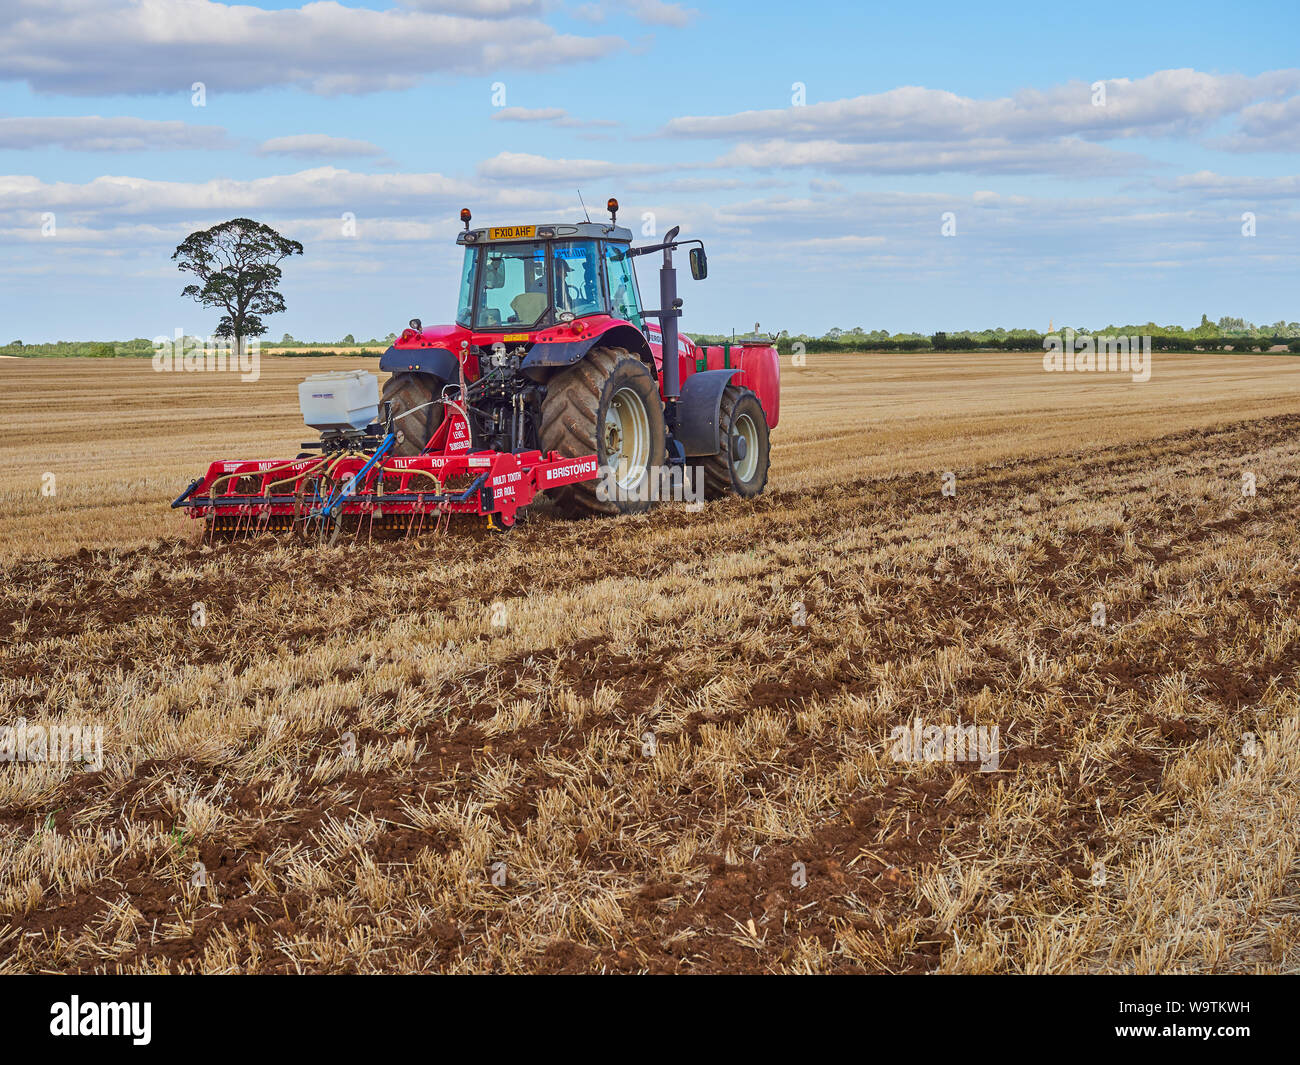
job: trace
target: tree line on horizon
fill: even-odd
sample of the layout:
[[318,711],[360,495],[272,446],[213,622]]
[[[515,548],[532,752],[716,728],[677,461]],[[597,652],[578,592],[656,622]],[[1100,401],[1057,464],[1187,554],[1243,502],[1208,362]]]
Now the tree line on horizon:
[[[1045,334],[1031,330],[1002,328],[951,332],[890,334],[887,330],[867,330],[859,326],[851,329],[831,329],[821,336],[783,331],[777,337],[778,350],[788,355],[799,342],[807,352],[974,350],[1043,351]],[[1153,321],[1140,325],[1109,326],[1093,330],[1082,326],[1058,327],[1054,332],[1061,335],[1068,327],[1077,335],[1112,336],[1116,335],[1151,336],[1153,350],[1264,351],[1276,345],[1286,345],[1290,351],[1300,352],[1300,323],[1279,321],[1263,327],[1244,319],[1225,316],[1213,323],[1203,314],[1201,324],[1189,330],[1176,325],[1158,326]],[[155,348],[149,339],[137,338],[125,342],[73,341],[27,344],[17,339],[0,348],[0,354],[75,357],[151,356]],[[287,348],[305,354],[335,346],[384,348],[396,341],[395,333],[361,342],[351,333],[336,341],[300,340],[285,332],[279,342],[268,343],[266,347]],[[735,334],[688,334],[698,342],[716,344],[738,339]]]
[[[863,351],[896,352],[948,350],[997,350],[1023,352],[1044,351],[1046,335],[1062,335],[1069,329],[1079,336],[1151,336],[1153,350],[1266,351],[1279,344],[1300,353],[1300,322],[1279,321],[1260,327],[1245,319],[1225,316],[1213,323],[1203,314],[1200,325],[1189,329],[1176,325],[1160,326],[1153,322],[1137,325],[1109,325],[1099,330],[1082,326],[1058,326],[1049,333],[1026,329],[1003,329],[966,330],[925,334],[910,332],[891,334],[885,330],[867,330],[859,325],[850,329],[834,328],[821,335],[784,331],[774,335],[781,354],[790,354],[798,343],[805,353],[826,353]],[[739,340],[738,334],[690,334],[695,341],[713,344]]]

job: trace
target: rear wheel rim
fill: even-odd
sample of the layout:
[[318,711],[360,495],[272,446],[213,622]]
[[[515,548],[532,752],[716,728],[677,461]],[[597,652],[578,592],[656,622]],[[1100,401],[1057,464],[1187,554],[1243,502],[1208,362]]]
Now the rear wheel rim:
[[734,419],[732,433],[733,438],[738,437],[744,441],[744,457],[733,461],[733,467],[737,481],[747,483],[753,479],[758,465],[758,435],[756,426],[752,418],[746,414],[742,414]]
[[606,413],[602,432],[606,462],[613,471],[614,480],[620,490],[635,488],[645,475],[650,458],[650,432],[649,417],[643,398],[631,388],[625,387],[617,390],[611,398]]

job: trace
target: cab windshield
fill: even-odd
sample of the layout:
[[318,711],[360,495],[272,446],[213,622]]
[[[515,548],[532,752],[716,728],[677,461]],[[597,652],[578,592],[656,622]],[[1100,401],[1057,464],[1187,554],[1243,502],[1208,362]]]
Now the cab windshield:
[[500,244],[477,249],[482,261],[479,268],[477,293],[474,303],[474,327],[481,330],[490,330],[506,326],[530,327],[536,325],[546,314],[550,306],[550,297],[547,282],[545,248],[542,244],[522,245]]
[[471,316],[473,328],[484,331],[536,328],[553,314],[569,313],[575,318],[604,311],[599,252],[596,241],[581,240],[523,244],[500,243],[468,249],[462,283],[461,313],[467,322]]

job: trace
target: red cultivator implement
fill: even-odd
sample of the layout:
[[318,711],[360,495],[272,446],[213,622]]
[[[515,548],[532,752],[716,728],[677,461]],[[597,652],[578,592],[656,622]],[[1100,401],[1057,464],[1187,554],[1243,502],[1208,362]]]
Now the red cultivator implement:
[[[677,296],[673,251],[688,245],[691,273],[698,280],[708,276],[703,244],[671,229],[660,243],[632,248],[632,232],[617,225],[618,201],[609,200],[610,222],[470,228],[471,212],[462,210],[464,262],[456,322],[425,328],[416,318],[380,359],[379,369],[390,374],[380,398],[376,376],[362,371],[314,375],[299,387],[304,420],[322,433],[296,460],[217,461],[172,504],[204,522],[212,537],[289,531],[323,542],[393,533],[410,535],[444,524],[452,514],[482,514],[494,530],[513,527],[519,509],[545,491],[564,517],[641,513],[663,499],[753,498],[763,491],[768,477],[769,433],[779,416],[779,359],[770,338],[755,335],[716,345],[697,345],[677,331],[682,302]],[[633,260],[659,253],[658,310],[645,308]]]
[[323,454],[291,460],[217,461],[172,504],[187,509],[191,517],[206,519],[206,536],[233,538],[265,532],[290,533],[332,545],[348,534],[352,538],[417,534],[440,529],[452,514],[486,515],[489,529],[504,530],[515,525],[518,509],[531,503],[538,492],[596,478],[597,456],[570,458],[533,450],[517,452],[471,451],[467,417],[457,404],[447,401],[448,413],[421,455],[391,456],[397,437],[390,420],[381,436],[374,424],[360,434],[327,435],[320,445]]

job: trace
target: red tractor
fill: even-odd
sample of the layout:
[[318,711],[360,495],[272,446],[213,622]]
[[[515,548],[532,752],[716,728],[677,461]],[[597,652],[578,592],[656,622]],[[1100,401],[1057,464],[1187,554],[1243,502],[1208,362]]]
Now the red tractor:
[[[470,229],[471,212],[462,210],[464,261],[455,323],[427,328],[415,318],[379,362],[391,375],[373,406],[310,378],[301,388],[305,421],[323,431],[321,441],[293,460],[218,461],[175,502],[217,531],[300,528],[334,540],[346,515],[354,527],[388,530],[422,527],[427,516],[463,512],[488,514],[490,527],[514,525],[516,511],[543,490],[565,516],[640,513],[659,499],[752,497],[762,492],[768,477],[769,433],[779,417],[779,361],[770,339],[753,337],[715,346],[698,346],[678,332],[682,301],[677,295],[673,251],[688,244],[692,277],[707,276],[706,251],[699,240],[680,240],[675,227],[658,243],[633,248],[631,231],[617,225],[617,200],[609,200],[610,223],[584,222]],[[644,307],[633,265],[634,258],[660,252],[658,310]]]

